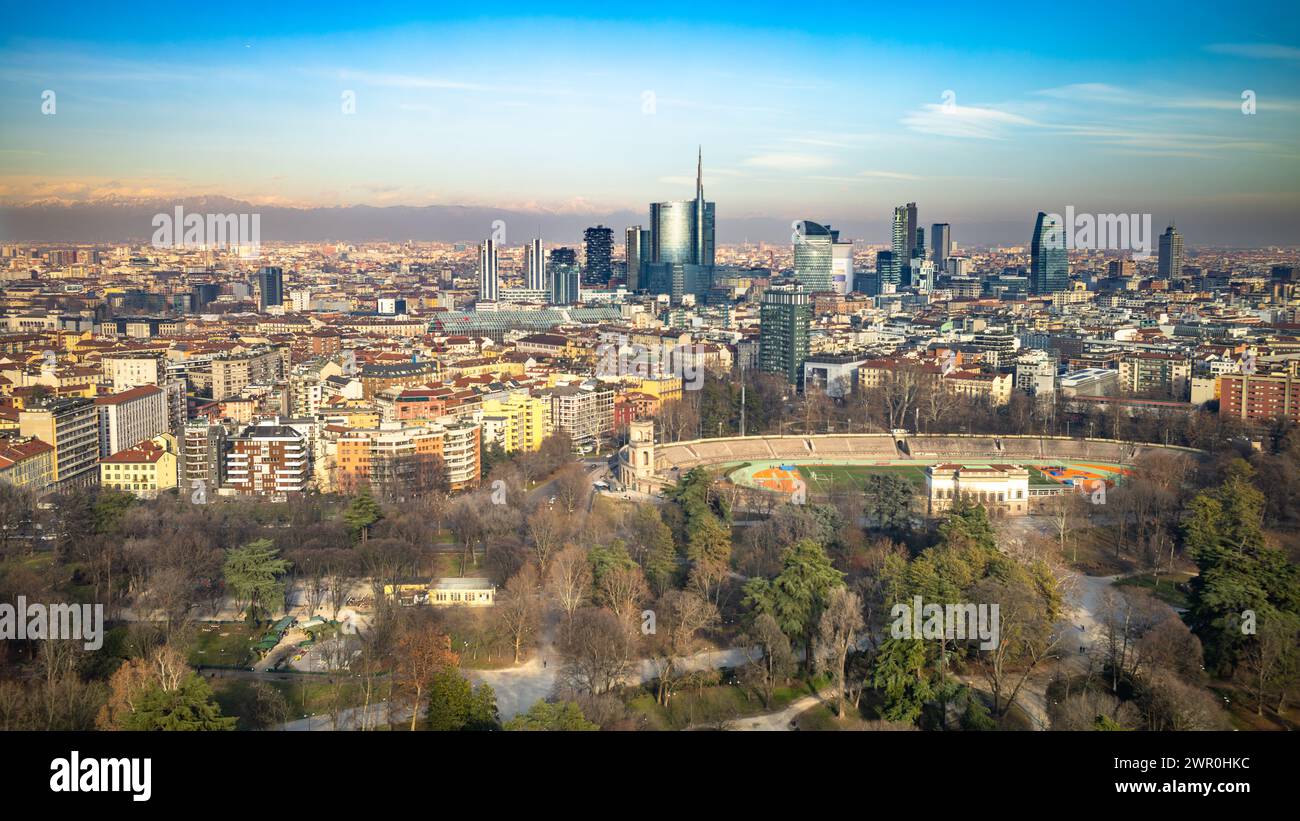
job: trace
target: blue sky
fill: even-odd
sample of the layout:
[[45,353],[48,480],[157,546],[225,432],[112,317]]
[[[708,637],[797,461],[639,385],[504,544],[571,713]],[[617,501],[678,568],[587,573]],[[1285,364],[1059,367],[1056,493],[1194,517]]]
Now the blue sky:
[[[696,146],[704,144],[707,193],[727,216],[819,217],[828,221],[876,218],[901,201],[917,200],[927,220],[1018,219],[1037,210],[1143,211],[1185,222],[1262,221],[1288,231],[1300,201],[1300,30],[1294,5],[1179,3],[1004,4],[982,8],[936,3],[874,5],[705,3],[575,4],[469,4],[131,4],[130,12],[94,5],[10,3],[0,38],[0,200],[221,194],[258,202],[312,205],[457,204],[600,213],[690,195]],[[57,114],[41,115],[41,92],[56,92]],[[342,92],[355,92],[356,114],[342,113]],[[1254,91],[1256,114],[1243,115],[1241,95]]]

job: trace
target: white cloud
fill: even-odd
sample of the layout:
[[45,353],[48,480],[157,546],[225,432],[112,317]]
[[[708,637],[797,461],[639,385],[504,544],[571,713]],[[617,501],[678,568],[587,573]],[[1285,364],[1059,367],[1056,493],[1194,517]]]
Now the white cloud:
[[913,131],[940,136],[985,139],[1003,139],[1009,131],[1016,127],[1031,127],[1039,125],[1034,120],[996,108],[939,104],[927,104],[920,109],[910,113],[903,118],[902,123]]

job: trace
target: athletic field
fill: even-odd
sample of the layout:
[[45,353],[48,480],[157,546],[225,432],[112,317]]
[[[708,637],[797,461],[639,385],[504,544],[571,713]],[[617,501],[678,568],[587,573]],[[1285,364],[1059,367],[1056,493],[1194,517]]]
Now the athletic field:
[[844,493],[864,490],[871,475],[898,475],[910,481],[919,488],[925,487],[925,468],[934,464],[959,464],[975,466],[994,464],[1015,464],[1028,469],[1030,487],[1047,487],[1064,484],[1068,485],[1078,480],[1101,479],[1112,485],[1129,471],[1123,466],[1103,463],[1053,460],[1013,460],[932,459],[883,461],[869,463],[822,463],[794,461],[772,461],[723,466],[727,478],[739,485],[791,492],[794,488],[794,474],[802,479],[808,491],[814,493]]

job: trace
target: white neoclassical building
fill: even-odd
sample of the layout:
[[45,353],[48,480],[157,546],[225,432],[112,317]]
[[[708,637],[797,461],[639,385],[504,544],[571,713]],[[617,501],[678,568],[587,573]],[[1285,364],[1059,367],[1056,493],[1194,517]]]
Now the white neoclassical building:
[[984,464],[978,465],[942,464],[928,467],[926,471],[926,485],[929,515],[936,515],[952,507],[955,500],[962,497],[984,505],[991,513],[998,512],[1010,515],[1023,515],[1029,511],[1029,471],[1021,466],[1005,464]]

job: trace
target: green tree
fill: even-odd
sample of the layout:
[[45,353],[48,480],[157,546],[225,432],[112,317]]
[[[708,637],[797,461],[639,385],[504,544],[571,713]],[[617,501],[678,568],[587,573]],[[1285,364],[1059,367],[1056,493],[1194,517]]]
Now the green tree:
[[445,669],[434,674],[429,685],[426,727],[436,731],[481,731],[498,729],[500,725],[494,690],[485,684],[475,687],[454,669]]
[[880,529],[892,534],[901,534],[911,529],[911,508],[916,489],[912,482],[900,476],[892,474],[872,474],[867,480],[865,489],[866,497],[865,514]]
[[223,574],[227,588],[234,596],[241,613],[246,610],[251,618],[257,619],[262,612],[271,613],[283,608],[284,584],[281,577],[289,570],[291,563],[281,558],[270,539],[259,539],[244,545],[228,550],[223,568]]
[[805,645],[805,660],[809,662],[813,659],[812,648],[817,621],[832,589],[843,586],[845,574],[834,568],[823,547],[807,538],[792,545],[783,555],[782,570],[774,580],[752,579],[745,585],[743,603],[755,614],[770,614],[789,638],[801,637]]
[[155,682],[143,691],[133,711],[124,717],[122,728],[127,730],[144,731],[164,730],[169,731],[233,730],[238,720],[234,717],[222,717],[219,706],[212,700],[212,693],[206,682],[196,673],[188,673],[177,688],[165,689],[162,684]]
[[586,719],[577,703],[570,701],[554,703],[539,700],[525,713],[516,716],[505,723],[504,728],[509,731],[595,731],[599,729],[598,725]]
[[382,508],[372,495],[368,487],[363,487],[358,495],[354,499],[342,516],[352,532],[353,537],[363,542],[367,540],[371,528],[383,518]]
[[637,507],[631,522],[633,551],[633,557],[643,568],[647,581],[657,596],[671,588],[678,569],[677,553],[670,528],[664,523],[657,507],[653,505],[642,505]]
[[1263,532],[1264,496],[1252,483],[1253,472],[1246,462],[1238,460],[1227,467],[1225,481],[1217,488],[1194,497],[1184,518],[1184,544],[1200,570],[1192,580],[1187,622],[1204,644],[1207,665],[1225,675],[1231,672],[1258,638],[1249,631],[1247,613],[1252,614],[1256,624],[1279,620],[1283,614],[1300,614],[1300,572],[1280,550],[1266,544]]
[[913,722],[920,716],[925,704],[935,695],[930,674],[926,666],[927,656],[923,641],[919,639],[895,639],[891,637],[884,640],[872,662],[871,671],[872,686],[884,696],[884,703],[877,708],[881,718],[890,721]]

